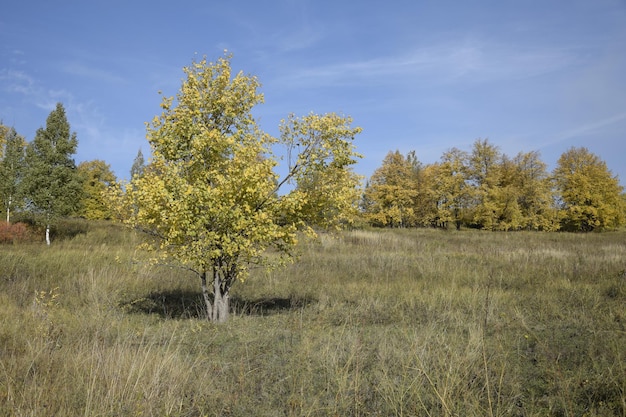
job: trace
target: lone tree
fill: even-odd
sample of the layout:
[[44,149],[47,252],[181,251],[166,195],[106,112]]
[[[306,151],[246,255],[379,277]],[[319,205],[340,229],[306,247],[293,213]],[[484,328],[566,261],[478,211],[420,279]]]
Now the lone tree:
[[57,217],[68,215],[76,212],[82,197],[82,182],[74,161],[71,156],[76,153],[78,143],[76,133],[70,132],[70,128],[63,105],[58,103],[55,108],[48,116],[45,129],[41,128],[37,130],[34,140],[27,145],[25,158],[26,168],[24,180],[24,191],[31,209],[35,214],[39,215],[46,228],[46,243],[50,246],[50,225]]
[[[338,226],[350,219],[350,212],[357,207],[359,178],[350,170],[358,156],[351,141],[362,129],[350,126],[352,119],[334,114],[291,117],[281,122],[279,139],[261,131],[252,115],[252,108],[263,101],[257,78],[239,73],[231,77],[231,55],[227,55],[212,64],[203,59],[183,69],[186,77],[176,98],[163,98],[161,106],[164,111],[147,126],[147,138],[151,146],[152,160],[141,175],[134,176],[126,191],[126,203],[131,206],[129,224],[150,234],[150,248],[198,274],[209,321],[223,322],[228,319],[230,290],[236,281],[245,279],[250,265],[279,266],[292,259],[299,232],[315,235],[312,227],[321,222],[326,227]],[[282,177],[277,173],[279,157],[274,153],[281,145],[285,150],[283,157],[287,164]]]

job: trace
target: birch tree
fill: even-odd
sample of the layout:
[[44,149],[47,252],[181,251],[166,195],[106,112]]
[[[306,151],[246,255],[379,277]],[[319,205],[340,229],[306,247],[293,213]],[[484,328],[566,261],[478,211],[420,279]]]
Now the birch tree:
[[60,216],[68,215],[77,211],[82,197],[82,181],[72,157],[76,152],[78,143],[76,133],[71,132],[63,105],[58,103],[47,119],[45,128],[38,129],[34,139],[26,148],[25,160],[26,164],[26,171],[24,179],[24,190],[29,207],[45,226],[46,243],[50,246],[50,226]]
[[0,124],[0,201],[6,212],[6,222],[10,224],[11,209],[20,208],[23,204],[23,200],[21,194],[21,183],[24,172],[24,151],[26,144],[25,139],[17,133],[15,129]]

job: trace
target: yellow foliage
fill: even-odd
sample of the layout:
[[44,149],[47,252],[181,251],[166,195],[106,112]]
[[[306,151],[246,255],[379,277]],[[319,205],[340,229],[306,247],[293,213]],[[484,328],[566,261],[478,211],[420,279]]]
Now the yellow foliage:
[[[147,137],[152,149],[152,160],[142,175],[135,178],[126,188],[126,196],[118,199],[129,224],[148,232],[154,237],[151,246],[198,273],[202,277],[217,282],[223,294],[214,294],[215,298],[227,294],[235,279],[245,279],[250,264],[272,267],[284,264],[292,258],[298,232],[313,233],[313,226],[331,227],[345,221],[356,206],[358,177],[349,169],[357,157],[352,142],[361,129],[350,127],[351,119],[333,114],[325,115],[291,116],[281,124],[281,138],[277,139],[261,131],[251,113],[252,107],[263,102],[263,96],[257,90],[260,85],[257,78],[239,73],[232,76],[229,54],[212,64],[203,59],[184,69],[187,77],[176,98],[163,98],[162,111],[147,127]],[[287,174],[282,178],[276,173],[279,159],[273,152],[280,145],[285,146],[288,158]]]

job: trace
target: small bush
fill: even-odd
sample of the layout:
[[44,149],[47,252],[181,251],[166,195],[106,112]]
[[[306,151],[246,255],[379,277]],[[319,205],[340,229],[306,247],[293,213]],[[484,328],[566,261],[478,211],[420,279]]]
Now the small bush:
[[29,240],[29,232],[26,224],[22,223],[16,223],[12,224],[7,222],[0,222],[0,244],[12,244]]
[[58,221],[52,225],[51,230],[51,238],[59,240],[71,239],[77,236],[86,234],[89,230],[89,223],[86,219],[72,218],[63,218]]

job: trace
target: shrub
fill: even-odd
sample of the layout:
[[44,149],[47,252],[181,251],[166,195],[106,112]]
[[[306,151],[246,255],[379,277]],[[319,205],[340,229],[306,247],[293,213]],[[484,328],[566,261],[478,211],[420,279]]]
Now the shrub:
[[7,222],[0,222],[0,244],[13,244],[18,242],[22,242],[28,240],[29,236],[29,232],[26,224],[20,222],[12,224]]

